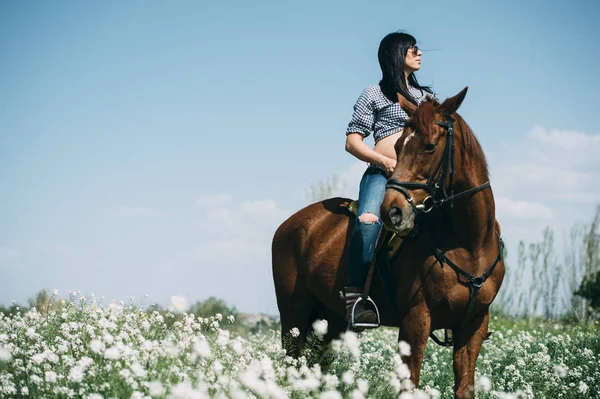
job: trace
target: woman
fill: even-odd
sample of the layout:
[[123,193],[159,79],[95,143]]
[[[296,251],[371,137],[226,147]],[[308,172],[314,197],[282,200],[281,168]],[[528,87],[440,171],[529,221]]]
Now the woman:
[[[344,294],[346,305],[348,322],[351,329],[370,328],[378,327],[376,313],[367,307],[365,302],[361,301],[357,304],[352,318],[352,308],[358,297],[362,293],[378,236],[382,226],[379,210],[384,198],[386,181],[396,166],[395,143],[402,134],[402,130],[409,117],[398,104],[397,93],[401,93],[407,99],[417,105],[422,101],[427,94],[433,94],[430,88],[419,85],[414,73],[420,69],[422,53],[419,49],[413,36],[405,33],[397,32],[389,34],[382,39],[378,52],[379,63],[382,71],[382,78],[379,84],[367,87],[359,97],[354,107],[354,112],[346,132],[346,150],[360,160],[369,163],[360,183],[358,210],[348,251],[348,279]],[[375,144],[373,150],[363,140],[373,132]]]

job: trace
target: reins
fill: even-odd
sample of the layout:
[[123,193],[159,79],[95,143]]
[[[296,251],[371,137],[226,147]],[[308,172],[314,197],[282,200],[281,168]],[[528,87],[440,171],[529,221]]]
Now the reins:
[[[434,123],[447,129],[448,133],[443,156],[435,171],[426,183],[404,182],[391,178],[387,180],[386,189],[393,189],[403,194],[417,216],[428,213],[434,208],[449,204],[452,208],[454,200],[474,194],[491,186],[489,181],[473,188],[454,194],[453,182],[455,174],[455,158],[453,118],[449,117],[447,123],[439,122]],[[474,276],[462,269],[455,263],[441,250],[431,243],[430,248],[434,256],[441,266],[447,264],[460,275],[467,279],[469,290],[469,300],[464,318],[457,331],[461,330],[468,324],[471,313],[474,307],[476,298],[483,284],[491,274],[501,259],[504,246],[503,240],[499,237],[497,257],[484,273],[478,276]],[[379,268],[381,274],[385,274],[387,282],[385,285],[392,304],[397,313],[399,313],[396,302],[396,286],[392,268],[387,261],[384,266]],[[366,300],[371,284],[374,271],[378,256],[375,256],[370,266],[363,296]],[[430,195],[424,199],[422,204],[417,205],[408,190],[423,189]],[[440,341],[433,332],[429,335],[438,345],[446,346],[453,345]],[[416,237],[415,228],[409,232],[409,237]],[[381,241],[377,249],[381,248],[384,240]],[[439,173],[437,180],[434,176]]]

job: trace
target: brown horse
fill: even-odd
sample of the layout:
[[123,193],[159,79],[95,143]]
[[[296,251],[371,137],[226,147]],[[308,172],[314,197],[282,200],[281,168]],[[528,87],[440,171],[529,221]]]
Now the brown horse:
[[[399,339],[411,344],[412,355],[405,359],[410,369],[412,381],[418,386],[422,361],[427,340],[433,330],[450,328],[453,332],[455,389],[456,397],[468,397],[473,395],[475,364],[488,329],[489,307],[499,290],[505,274],[499,225],[495,218],[495,204],[488,178],[487,164],[482,149],[468,125],[456,112],[466,95],[467,87],[457,95],[447,99],[441,105],[436,99],[428,99],[417,107],[398,94],[399,104],[411,116],[396,144],[397,165],[388,183],[381,211],[386,234],[411,235],[391,262],[388,275],[377,267],[369,294],[379,308],[382,325],[399,327]],[[344,206],[351,200],[343,198],[332,198],[304,207],[281,224],[275,233],[272,244],[273,275],[282,329],[282,341],[289,355],[298,356],[313,322],[320,318],[328,320],[328,332],[324,341],[330,341],[346,330],[345,305],[338,292],[345,286],[347,277],[347,247],[353,226],[353,218]],[[300,335],[292,339],[290,329],[299,328]]]

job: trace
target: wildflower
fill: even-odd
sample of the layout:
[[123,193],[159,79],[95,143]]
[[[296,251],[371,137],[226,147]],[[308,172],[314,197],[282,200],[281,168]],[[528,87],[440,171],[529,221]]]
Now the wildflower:
[[358,343],[358,339],[357,335],[353,332],[352,331],[348,331],[343,334],[343,343],[344,345],[350,352],[354,357],[359,357],[360,355],[360,351]]
[[368,381],[362,378],[357,381],[357,386],[360,391],[362,394],[366,394],[368,391],[369,385]]
[[333,390],[329,390],[329,391],[322,392],[319,398],[322,399],[342,399],[342,395],[337,391]]
[[104,399],[102,395],[98,394],[91,394],[87,396],[87,399]]
[[75,366],[77,367],[72,368],[69,375],[69,380],[73,382],[82,382],[84,376],[83,372],[83,368],[79,366]]
[[398,342],[398,343],[400,354],[403,356],[410,356],[411,354],[411,349],[410,344],[402,340]]
[[59,294],[59,290],[58,289],[54,289],[53,291],[53,295],[56,296],[60,295]]
[[231,342],[231,346],[234,351],[237,355],[241,355],[244,351],[242,342],[240,340],[236,339],[236,340]]
[[299,328],[295,327],[290,330],[290,334],[295,338],[299,336],[300,334]]
[[217,344],[222,347],[226,346],[229,341],[230,332],[226,330],[220,330],[217,339]]
[[227,316],[229,317],[227,318],[230,323],[233,323],[235,321],[235,317],[233,315],[229,315],[231,316]]
[[342,376],[342,380],[346,385],[350,385],[354,383],[354,374],[349,370],[345,372],[344,372]]
[[486,392],[486,393],[490,391],[492,386],[491,379],[486,376],[481,376],[479,380],[479,384],[484,392]]
[[29,395],[29,391],[28,387],[22,387],[21,390],[21,394],[24,395]]
[[138,377],[144,377],[146,376],[146,372],[144,368],[138,363],[134,363],[131,367],[131,369],[134,375]]
[[165,391],[165,389],[160,381],[153,381],[148,383],[148,390],[150,394],[150,396],[160,396],[164,395]]
[[180,312],[178,313],[184,312],[187,308],[188,306],[186,298],[185,298],[181,296],[172,296],[170,300],[170,305],[169,310],[175,312]]
[[566,377],[567,373],[567,371],[564,366],[560,365],[554,365],[553,368],[554,373],[557,377],[562,378]]
[[207,358],[211,356],[211,350],[209,345],[205,337],[204,336],[200,336],[196,338],[194,345],[194,352],[198,355],[202,357]]
[[410,371],[408,367],[405,363],[402,363],[397,366],[396,370],[398,377],[402,380],[409,378],[410,378]]
[[317,320],[312,324],[313,329],[318,336],[322,337],[327,333],[328,329],[328,324],[327,320]]
[[53,371],[46,371],[45,374],[45,381],[48,383],[55,383],[57,379],[57,374]]
[[8,349],[1,346],[0,347],[0,361],[4,361],[7,362],[11,360],[12,356],[11,357],[11,353]]
[[96,353],[100,353],[102,349],[102,343],[100,340],[96,339],[95,339],[90,342],[90,348],[92,352]]
[[107,360],[108,359],[116,360],[120,358],[120,354],[118,349],[116,347],[112,347],[105,350],[104,356]]
[[579,392],[583,394],[586,394],[589,388],[587,384],[583,381],[580,381],[578,389]]

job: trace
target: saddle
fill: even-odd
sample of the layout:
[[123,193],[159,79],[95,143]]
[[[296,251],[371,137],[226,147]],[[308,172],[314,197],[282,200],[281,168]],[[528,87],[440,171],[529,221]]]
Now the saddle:
[[[364,296],[366,300],[370,302],[376,311],[379,325],[379,312],[374,302],[367,296],[370,285],[370,280],[374,273],[374,269],[377,268],[382,277],[382,281],[393,303],[394,297],[393,293],[396,291],[395,282],[391,265],[393,260],[402,248],[402,245],[407,237],[403,237],[394,232],[387,230],[384,226],[381,233],[373,257],[374,261],[370,267],[368,281]],[[441,338],[432,331],[430,337],[440,346],[453,346],[453,335],[452,330],[445,329]],[[358,216],[358,200],[353,200],[342,204],[348,211],[351,215]],[[490,330],[483,341],[489,341],[492,332]]]

